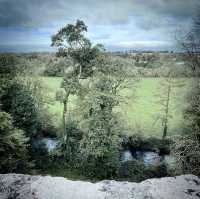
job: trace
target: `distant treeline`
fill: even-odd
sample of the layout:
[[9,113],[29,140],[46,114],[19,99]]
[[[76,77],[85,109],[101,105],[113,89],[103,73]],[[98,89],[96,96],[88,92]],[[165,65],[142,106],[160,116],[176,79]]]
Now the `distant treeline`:
[[[159,52],[131,52],[133,51],[124,53],[120,52],[108,53],[112,60],[116,62],[116,60],[124,65],[125,70],[127,70],[130,77],[136,77],[134,76],[145,77],[166,77],[169,73],[169,71],[173,71],[173,75],[176,77],[191,77],[194,75],[188,66],[187,61],[184,61],[185,53]],[[22,63],[24,68],[25,67],[30,71],[30,70],[34,73],[41,75],[48,76],[53,76],[58,77],[63,76],[63,74],[67,68],[71,67],[73,61],[68,58],[59,57],[54,53],[5,53],[0,55],[0,57],[6,55],[11,55],[17,59]]]

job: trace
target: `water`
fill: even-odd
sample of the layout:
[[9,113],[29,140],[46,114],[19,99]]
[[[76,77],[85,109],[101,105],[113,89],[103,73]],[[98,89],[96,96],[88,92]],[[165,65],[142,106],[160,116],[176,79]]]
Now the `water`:
[[57,146],[58,142],[58,140],[54,138],[43,138],[39,139],[35,140],[35,141],[34,143],[36,148],[40,148],[42,146],[46,148],[49,153],[53,151]]
[[154,165],[158,164],[161,160],[161,156],[158,155],[158,153],[152,152],[143,152],[141,156],[142,157],[138,157],[139,159],[142,158],[141,159],[144,163],[145,166]]
[[135,151],[133,155],[131,152],[132,151],[126,150],[122,152],[121,157],[121,161],[124,162],[134,160],[132,159],[141,160],[144,164],[146,166],[157,165],[159,163],[163,162],[167,164],[172,165],[174,163],[175,159],[173,156],[169,155],[167,155],[159,156],[159,154],[155,152],[147,151]]
[[124,150],[121,156],[121,161],[124,162],[128,161],[133,160],[133,157],[130,151],[128,150],[125,151]]
[[44,143],[48,151],[48,152],[52,152],[56,147],[58,143],[57,139],[53,138],[42,138],[41,141],[42,142]]

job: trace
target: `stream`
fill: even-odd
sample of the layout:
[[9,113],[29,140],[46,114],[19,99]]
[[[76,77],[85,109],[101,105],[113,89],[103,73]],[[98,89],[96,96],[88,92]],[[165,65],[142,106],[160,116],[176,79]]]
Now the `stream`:
[[[133,151],[127,150],[125,150],[121,152],[120,161],[123,162],[134,160],[141,160],[144,164],[146,166],[156,165],[159,163],[165,163],[171,165],[174,163],[175,159],[172,155],[158,155],[160,154],[155,152],[149,151],[143,151],[137,150]],[[38,142],[44,144],[49,153],[51,152],[57,147],[58,141],[56,138],[43,138],[39,140],[38,141]]]
[[38,138],[35,142],[35,146],[37,147],[41,147],[39,146],[44,145],[48,152],[49,153],[50,153],[55,149],[56,149],[58,142],[59,141],[55,138],[46,137],[39,139]]
[[130,150],[124,150],[121,154],[121,156],[120,161],[123,162],[130,161],[135,159],[137,160],[141,160],[144,164],[146,166],[157,165],[158,163],[162,163],[162,162],[170,165],[174,163],[175,160],[173,156],[171,155],[159,155],[158,153],[150,151],[135,151],[132,154]]

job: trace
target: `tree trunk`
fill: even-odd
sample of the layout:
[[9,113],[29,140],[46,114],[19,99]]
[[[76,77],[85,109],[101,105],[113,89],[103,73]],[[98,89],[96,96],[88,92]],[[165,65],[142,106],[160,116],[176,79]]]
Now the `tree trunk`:
[[69,156],[69,160],[70,158],[70,150],[68,133],[66,127],[67,129],[67,121],[68,107],[67,108],[68,103],[69,93],[67,93],[63,102],[63,135],[64,141],[66,145],[66,149],[67,147],[66,151]]
[[82,66],[80,64],[79,71],[79,79],[83,78],[82,77]]
[[163,134],[162,140],[163,138],[164,140],[167,135],[167,130],[168,128],[166,124],[164,127]]
[[65,99],[63,102],[63,130],[64,134],[66,134],[66,130],[67,118],[67,101],[69,100]]
[[165,113],[165,119],[163,133],[163,137],[162,137],[164,140],[167,135],[168,125],[168,121],[169,113],[168,115],[169,111],[169,105],[170,99],[171,87],[170,82],[168,87],[167,94],[167,99]]

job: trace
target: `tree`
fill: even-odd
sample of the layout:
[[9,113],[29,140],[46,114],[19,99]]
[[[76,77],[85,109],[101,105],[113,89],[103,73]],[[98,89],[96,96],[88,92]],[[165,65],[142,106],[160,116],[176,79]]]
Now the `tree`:
[[56,154],[59,159],[65,163],[70,163],[71,167],[77,168],[75,167],[80,167],[80,142],[82,137],[82,133],[78,127],[77,123],[74,121],[70,119],[67,122],[66,128],[67,136],[67,141],[65,134],[60,136],[58,145],[57,146]]
[[85,157],[87,162],[92,164],[92,167],[88,167],[90,168],[91,175],[102,178],[111,177],[115,174],[118,163],[119,154],[118,150],[119,144],[119,136],[120,130],[118,122],[116,117],[113,112],[113,108],[119,103],[112,92],[112,81],[102,74],[95,78],[90,91],[85,98],[87,101],[87,106],[85,111],[84,120],[85,126],[87,126],[87,131],[85,128],[85,133],[82,142],[82,151]]
[[42,113],[45,105],[44,94],[42,94],[43,89],[41,85],[41,82],[24,73],[27,72],[27,69],[24,69],[23,64],[21,68],[21,63],[16,56],[12,55],[1,55],[0,58],[0,79],[1,83],[0,88],[0,94],[1,108],[2,110],[12,115],[13,121],[14,126],[24,130],[28,137],[33,137],[38,131],[42,129],[43,120],[41,121],[42,117]]
[[93,61],[98,55],[101,50],[101,46],[99,45],[92,46],[91,42],[84,36],[84,33],[87,32],[87,28],[83,21],[77,20],[75,25],[69,24],[60,30],[59,29],[58,33],[52,36],[52,46],[58,47],[58,51],[57,55],[59,56],[68,57],[73,60],[72,69],[68,71],[68,73],[64,75],[62,86],[60,87],[64,88],[65,94],[60,94],[61,100],[64,106],[63,116],[64,128],[66,127],[67,106],[69,95],[72,94],[72,95],[77,94],[78,87],[80,86],[79,79],[84,77],[88,77],[92,73]]
[[76,76],[72,73],[70,74],[66,74],[63,80],[61,87],[64,89],[56,93],[56,97],[62,104],[63,102],[63,126],[62,143],[64,140],[65,144],[65,148],[66,150],[65,154],[68,154],[68,158],[70,161],[71,157],[71,146],[69,142],[69,134],[67,125],[68,123],[68,103],[70,95],[74,95],[78,94],[80,87],[79,81],[78,81]]
[[125,87],[126,83],[126,74],[124,71],[124,65],[116,61],[111,60],[110,57],[103,55],[102,61],[98,61],[97,67],[93,74],[93,77],[88,87],[87,92],[82,101],[82,111],[81,126],[84,132],[82,142],[81,140],[81,145],[83,156],[87,162],[86,167],[87,174],[100,178],[110,178],[117,175],[116,174],[119,164],[119,146],[120,140],[119,136],[122,130],[122,125],[120,124],[118,115],[114,112],[114,108],[118,106],[123,101],[123,97],[120,94],[120,90]]
[[63,91],[57,93],[57,99],[63,103],[63,136],[66,141],[68,148],[70,154],[69,138],[68,140],[67,126],[68,102],[70,95],[77,95],[81,89],[80,79],[88,77],[92,75],[94,64],[93,66],[94,61],[98,56],[98,55],[102,49],[100,45],[92,45],[90,41],[84,35],[85,32],[87,32],[87,28],[83,21],[77,20],[75,25],[69,24],[60,30],[52,38],[52,46],[58,47],[58,51],[57,56],[61,56],[72,59],[73,63],[70,69],[70,66],[64,75],[63,80],[61,87]]
[[185,111],[184,116],[185,114],[185,122],[187,126],[187,133],[177,140],[174,151],[177,157],[179,164],[185,174],[189,172],[194,174],[200,176],[200,169],[199,165],[200,155],[200,84],[199,80],[200,58],[200,16],[198,11],[196,18],[194,18],[192,27],[190,31],[186,35],[186,36],[179,41],[181,43],[182,49],[184,52],[184,60],[186,60],[190,68],[193,73],[193,84],[189,92],[188,99],[188,106]]
[[28,139],[29,138],[25,137],[24,131],[14,127],[12,123],[12,119],[10,115],[8,113],[0,111],[0,172],[2,173],[13,172],[17,171],[20,172],[24,171],[28,166],[28,162],[27,147]]
[[0,56],[0,108],[2,108],[1,106],[3,105],[2,98],[6,95],[7,89],[10,85],[12,82],[14,78],[17,74],[18,73],[18,69],[17,65],[18,63],[18,59],[12,55],[2,54]]
[[92,71],[93,71],[92,66],[93,68],[92,62],[98,55],[101,50],[102,50],[102,46],[97,44],[93,46],[90,41],[90,40],[85,37],[83,33],[87,32],[87,27],[84,23],[83,21],[77,20],[75,25],[71,24],[69,24],[58,31],[58,33],[52,36],[52,46],[58,47],[58,51],[57,55],[60,56],[69,57],[74,61],[73,66],[74,70],[73,70],[78,77],[79,78],[85,78],[91,75]]
[[33,137],[37,132],[38,122],[39,124],[38,117],[38,111],[37,107],[38,102],[37,99],[28,88],[24,85],[18,82],[15,81],[7,88],[7,92],[3,99],[2,98],[3,104],[3,110],[6,111],[12,115],[13,119],[13,124],[17,127],[24,130],[27,134],[29,137]]
[[[60,92],[56,95],[62,102],[64,106],[63,116],[65,142],[69,149],[65,149],[70,152],[71,149],[69,141],[70,134],[67,130],[67,104],[70,95],[78,95],[78,103],[77,110],[80,118],[79,123],[81,131],[83,131],[83,137],[81,143],[82,161],[86,164],[86,168],[91,169],[91,175],[102,178],[113,176],[116,172],[118,163],[119,153],[119,132],[122,130],[117,117],[113,110],[121,102],[122,98],[119,94],[119,91],[126,80],[126,75],[124,71],[124,65],[116,61],[114,63],[109,56],[105,54],[102,45],[94,45],[83,35],[88,29],[82,21],[77,20],[75,25],[70,24],[60,30],[57,34],[52,37],[52,45],[58,47],[58,56],[69,56],[74,62],[72,66],[64,76],[62,86],[64,92]],[[85,81],[82,80],[84,77]]]
[[172,71],[170,71],[166,77],[160,81],[159,88],[159,93],[157,97],[159,98],[158,101],[156,101],[160,106],[159,114],[158,115],[156,121],[160,120],[163,128],[162,138],[165,139],[167,135],[169,126],[169,119],[172,118],[171,109],[171,104],[170,106],[171,101],[174,96],[175,95],[173,95],[176,88],[185,86],[184,85],[184,83],[182,79],[179,79],[174,76]]

